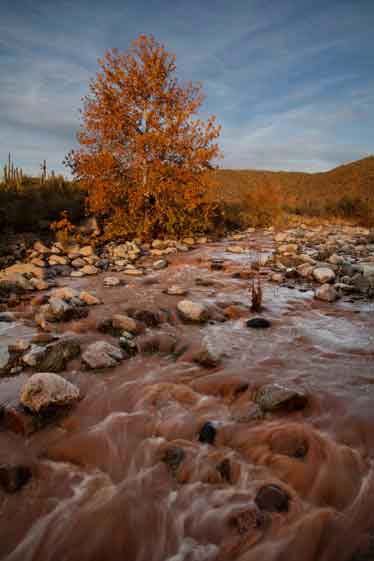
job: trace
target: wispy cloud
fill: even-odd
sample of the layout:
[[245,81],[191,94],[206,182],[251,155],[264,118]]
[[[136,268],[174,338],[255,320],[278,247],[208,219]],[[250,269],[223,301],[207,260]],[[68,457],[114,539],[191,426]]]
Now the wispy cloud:
[[124,50],[139,33],[152,33],[177,55],[178,71],[182,79],[202,80],[207,96],[202,115],[215,113],[223,125],[222,146],[226,167],[321,170],[374,152],[372,132],[374,128],[374,40],[372,30],[374,26],[374,6],[371,0],[352,2],[348,0],[314,1],[238,0],[230,5],[226,0],[191,1],[171,0],[124,2],[120,0],[83,0],[76,2],[69,0],[3,0],[0,24],[0,162],[10,149],[19,164],[34,172],[45,157],[56,170],[62,170],[61,162],[65,154],[74,146],[81,98],[87,91],[89,80],[97,71],[97,58],[112,45]]

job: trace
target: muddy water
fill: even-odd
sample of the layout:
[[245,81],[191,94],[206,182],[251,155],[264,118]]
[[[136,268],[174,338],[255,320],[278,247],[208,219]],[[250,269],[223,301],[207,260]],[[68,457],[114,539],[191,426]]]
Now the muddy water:
[[[85,398],[63,419],[26,439],[8,432],[0,432],[0,463],[14,461],[30,464],[34,479],[17,494],[0,496],[0,558],[11,561],[348,561],[361,559],[357,552],[370,549],[374,524],[374,475],[372,463],[374,452],[374,311],[371,304],[324,304],[313,300],[312,293],[264,285],[264,315],[273,322],[269,330],[249,330],[244,323],[250,312],[229,321],[196,326],[182,324],[174,311],[179,297],[165,295],[162,290],[174,283],[188,287],[190,299],[221,305],[248,304],[248,282],[231,276],[259,257],[255,238],[251,254],[227,254],[227,243],[214,244],[172,258],[170,268],[139,278],[128,278],[126,287],[104,289],[102,276],[67,282],[96,292],[105,303],[91,310],[88,318],[58,328],[78,332],[84,345],[104,337],[95,330],[96,321],[130,307],[165,311],[166,320],[160,327],[147,330],[155,335],[174,334],[189,349],[178,359],[163,354],[136,356],[115,369],[95,373],[70,371],[67,375],[80,386]],[[304,411],[268,414],[264,419],[250,419],[254,390],[269,381],[305,389],[310,402]],[[290,498],[288,508],[274,511],[258,506],[256,495],[266,485],[278,485]],[[211,369],[200,367],[187,359],[203,338],[223,355],[221,366]],[[209,420],[217,430],[214,444],[201,443],[198,438],[200,428]],[[213,257],[225,258],[224,271],[211,271],[207,260]],[[0,392],[9,391],[9,381],[0,384]],[[271,246],[260,239],[264,254]]]

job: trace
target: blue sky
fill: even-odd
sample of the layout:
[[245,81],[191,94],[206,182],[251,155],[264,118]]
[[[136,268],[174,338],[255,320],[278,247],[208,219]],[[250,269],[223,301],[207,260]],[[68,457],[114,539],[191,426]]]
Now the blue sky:
[[35,172],[44,158],[55,171],[64,171],[62,161],[66,153],[74,147],[82,96],[87,93],[89,80],[98,70],[97,60],[107,48],[127,49],[131,41],[141,33],[152,34],[177,56],[179,78],[202,81],[206,98],[202,115],[216,114],[223,129],[220,142],[224,156],[223,167],[321,171],[374,153],[374,0],[131,0],[0,0],[0,164],[12,151],[16,162],[28,172]]

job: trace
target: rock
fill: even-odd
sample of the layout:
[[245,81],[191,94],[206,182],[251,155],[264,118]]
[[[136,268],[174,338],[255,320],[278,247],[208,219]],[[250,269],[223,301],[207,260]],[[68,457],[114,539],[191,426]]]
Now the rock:
[[172,472],[176,472],[185,457],[185,453],[183,449],[179,447],[175,446],[171,446],[165,450],[163,455],[162,460],[171,470]]
[[95,274],[99,273],[99,269],[92,265],[87,265],[80,269],[80,272],[84,274],[85,275],[97,275]]
[[9,351],[7,346],[0,344],[0,375],[3,374],[7,373],[11,367],[11,359]]
[[25,339],[18,339],[10,345],[9,346],[9,351],[13,353],[23,353],[25,352],[31,347],[31,343]]
[[30,263],[17,263],[7,268],[0,272],[1,278],[12,277],[16,275],[21,275],[29,278],[33,277],[42,278],[44,277],[44,272],[43,268],[37,267]]
[[238,254],[245,253],[246,251],[243,247],[239,246],[228,246],[226,249],[227,252]]
[[307,404],[307,397],[304,392],[293,389],[277,384],[266,384],[257,391],[255,395],[255,401],[261,408],[264,412],[271,412],[280,409],[285,409],[289,411],[303,409]]
[[80,278],[84,276],[85,276],[83,272],[80,270],[74,270],[76,271],[72,271],[70,275],[73,278]]
[[274,240],[277,242],[285,242],[289,236],[287,233],[279,233],[275,235]]
[[136,354],[138,349],[137,345],[132,334],[128,332],[124,331],[119,339],[119,344],[121,348],[127,355],[132,356]]
[[269,512],[287,512],[289,508],[289,495],[282,489],[279,486],[271,484],[272,485],[266,485],[259,489],[255,499],[255,502],[260,509]]
[[5,492],[9,493],[13,493],[21,489],[25,485],[26,485],[31,478],[32,474],[30,469],[28,466],[20,465],[16,465],[2,464],[0,467],[0,485]]
[[71,301],[72,299],[80,297],[79,296],[79,291],[69,287],[60,287],[51,291],[51,298],[55,298],[59,300],[63,300],[67,302]]
[[86,291],[83,291],[79,293],[79,297],[81,301],[90,306],[93,305],[97,305],[101,304],[101,300],[91,293]]
[[203,304],[189,300],[181,300],[177,305],[177,309],[180,315],[185,321],[189,321],[193,322],[202,323],[209,319],[209,315],[207,307]]
[[304,264],[298,266],[296,270],[298,274],[299,275],[304,278],[312,278],[314,269],[312,265],[308,263],[302,263]]
[[50,266],[59,265],[68,265],[69,263],[69,258],[64,256],[58,255],[54,255],[54,254],[49,257],[48,262]]
[[140,327],[136,320],[126,315],[122,314],[117,314],[112,317],[111,323],[114,330],[127,331],[133,334],[138,334],[140,331]]
[[36,359],[35,368],[44,372],[60,372],[65,370],[67,363],[74,358],[80,355],[80,344],[77,338],[68,336],[65,336],[58,340],[47,345],[44,349],[44,353]]
[[271,326],[271,322],[267,319],[262,317],[255,317],[246,321],[246,326],[250,328],[259,329],[268,328]]
[[323,284],[322,286],[317,289],[315,293],[315,297],[316,299],[328,302],[333,302],[337,300],[338,298],[338,294],[336,290],[333,285],[327,284]]
[[200,365],[204,367],[211,368],[217,367],[220,363],[222,359],[222,353],[217,349],[216,349],[206,336],[202,342],[201,347],[194,353],[193,357],[193,361]]
[[69,382],[62,377],[56,374],[47,372],[33,374],[26,382],[21,389],[20,401],[23,406],[34,413],[39,413],[55,406],[59,407],[69,405],[78,400],[80,396],[78,387]]
[[46,264],[44,260],[40,258],[32,258],[30,262],[37,267],[41,268],[46,267]]
[[156,270],[160,270],[168,267],[168,261],[164,259],[161,259],[153,263],[153,269]]
[[270,279],[272,282],[279,283],[279,284],[283,282],[284,278],[282,273],[272,273]]
[[49,248],[45,246],[42,242],[38,241],[34,243],[33,248],[37,253],[42,254],[49,254],[50,252]]
[[79,254],[84,257],[88,257],[94,255],[94,251],[92,247],[93,246],[85,246],[79,249]]
[[99,369],[113,367],[117,365],[123,358],[122,351],[117,347],[105,341],[98,341],[90,345],[83,354],[82,357],[83,362],[91,369]]
[[203,443],[213,444],[215,440],[216,434],[216,429],[212,422],[209,422],[209,421],[204,424],[199,433],[199,437],[198,440]]
[[35,367],[37,363],[41,361],[45,353],[45,348],[38,345],[32,345],[30,350],[24,354],[22,358],[22,362],[27,366],[31,367]]
[[313,275],[314,279],[323,284],[333,281],[335,278],[335,273],[331,268],[327,267],[318,267],[314,269],[313,270]]
[[71,265],[75,268],[79,269],[85,267],[87,263],[86,262],[83,258],[79,257],[75,259],[71,262]]
[[1,312],[0,315],[0,322],[7,323],[11,323],[15,321],[16,321],[16,319],[14,313],[7,311],[5,312]]
[[83,303],[77,298],[78,302],[75,300],[69,303],[64,300],[57,298],[51,298],[46,308],[45,312],[45,316],[48,321],[70,321],[74,319],[80,319],[88,316],[88,311],[86,307],[82,306]]
[[132,268],[127,268],[124,270],[124,274],[128,275],[137,276],[142,276],[144,273],[144,271],[140,269]]
[[31,278],[29,282],[34,289],[39,291],[48,290],[50,287],[50,285],[45,281],[41,279],[35,278]]
[[166,294],[171,295],[184,296],[188,293],[188,289],[178,285],[173,285],[169,287],[165,290],[165,292]]
[[14,294],[22,294],[26,292],[35,290],[29,279],[28,281],[22,274],[18,273],[14,273],[11,275],[5,276],[0,273],[0,296],[3,294],[8,296]]

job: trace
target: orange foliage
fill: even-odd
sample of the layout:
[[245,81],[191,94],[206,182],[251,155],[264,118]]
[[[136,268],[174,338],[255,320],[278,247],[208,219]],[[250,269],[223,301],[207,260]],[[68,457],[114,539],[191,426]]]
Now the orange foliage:
[[214,174],[208,172],[213,168],[212,162],[221,155],[216,140],[221,132],[212,115],[205,123],[196,116],[203,100],[201,85],[189,83],[181,86],[175,76],[175,57],[153,38],[141,35],[132,45],[127,53],[121,53],[114,49],[106,53],[103,59],[99,60],[100,70],[90,85],[90,94],[84,98],[83,118],[81,130],[78,135],[80,149],[69,154],[67,161],[83,188],[87,189],[89,209],[105,221],[107,235],[129,235],[147,237],[170,234],[180,234],[205,229],[215,206],[208,194],[216,184]]

